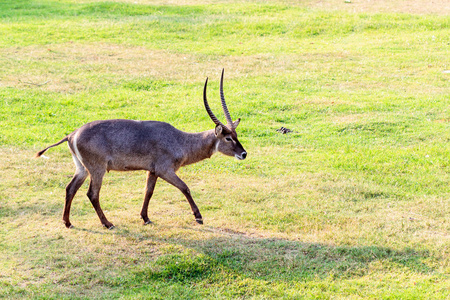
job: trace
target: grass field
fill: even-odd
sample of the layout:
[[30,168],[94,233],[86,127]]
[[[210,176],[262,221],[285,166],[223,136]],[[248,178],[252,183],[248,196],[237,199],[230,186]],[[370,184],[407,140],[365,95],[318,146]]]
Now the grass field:
[[[284,1],[151,1],[5,0],[0,3],[0,299],[450,299],[450,8],[446,1],[379,1],[372,5],[364,0]],[[249,156],[242,162],[219,154],[180,171],[204,217],[205,225],[196,224],[184,196],[174,187],[159,180],[148,212],[154,225],[143,226],[139,216],[145,185],[145,172],[108,173],[101,192],[101,204],[115,230],[103,229],[86,195],[87,181],[73,200],[71,218],[74,228],[67,230],[61,222],[65,190],[75,168],[66,145],[47,151],[48,158],[32,159],[35,152],[55,142],[91,120],[117,118],[162,120],[188,132],[208,130],[214,126],[203,107],[202,92],[205,77],[209,77],[209,100],[213,110],[222,119],[218,89],[221,69],[225,68],[224,91],[233,118],[243,118],[237,133]],[[294,131],[284,135],[275,131],[282,126]]]

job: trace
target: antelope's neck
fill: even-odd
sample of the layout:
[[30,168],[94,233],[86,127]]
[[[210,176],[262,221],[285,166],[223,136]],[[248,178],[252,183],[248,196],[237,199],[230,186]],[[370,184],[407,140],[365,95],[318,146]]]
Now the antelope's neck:
[[187,165],[192,164],[211,157],[217,150],[217,138],[213,130],[197,133],[192,133],[188,134],[188,138],[186,142],[187,147],[187,151],[185,159],[182,165]]

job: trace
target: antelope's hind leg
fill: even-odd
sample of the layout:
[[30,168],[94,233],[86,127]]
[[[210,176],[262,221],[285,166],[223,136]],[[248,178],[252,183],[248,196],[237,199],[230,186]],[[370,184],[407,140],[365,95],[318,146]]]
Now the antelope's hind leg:
[[69,228],[73,227],[69,220],[70,216],[70,210],[72,201],[75,195],[78,190],[82,185],[86,179],[88,174],[87,170],[82,164],[75,154],[72,152],[73,159],[76,166],[76,170],[74,175],[71,181],[66,188],[66,192],[65,205],[63,215],[63,221],[66,227]]
[[144,225],[150,224],[152,223],[148,217],[148,209],[150,198],[152,197],[153,193],[156,183],[158,177],[153,173],[149,172],[147,172],[147,178],[145,194],[142,210],[140,215],[144,222]]
[[109,229],[113,229],[114,225],[108,221],[101,208],[99,201],[99,195],[105,170],[101,169],[103,170],[95,172],[90,172],[90,182],[88,191],[87,195],[91,202],[103,226]]

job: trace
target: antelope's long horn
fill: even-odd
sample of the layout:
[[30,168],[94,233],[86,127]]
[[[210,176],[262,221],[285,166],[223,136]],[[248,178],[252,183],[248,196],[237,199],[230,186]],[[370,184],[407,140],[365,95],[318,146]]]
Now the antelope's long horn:
[[223,86],[224,68],[222,71],[220,83],[220,94],[223,111],[225,115],[227,122],[228,127],[233,130],[234,128],[233,122],[226,104],[223,91]]
[[224,127],[225,127],[217,118],[213,113],[208,104],[207,99],[206,93],[207,89],[208,77],[205,82],[203,94],[204,105],[206,110],[208,114],[212,120],[216,125],[220,125]]

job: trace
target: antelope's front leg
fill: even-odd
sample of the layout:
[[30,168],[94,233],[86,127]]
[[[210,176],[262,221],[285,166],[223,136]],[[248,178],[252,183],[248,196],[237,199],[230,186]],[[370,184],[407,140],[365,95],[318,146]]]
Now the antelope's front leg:
[[191,195],[190,191],[188,187],[176,174],[173,172],[159,176],[176,187],[184,194],[190,205],[196,221],[199,224],[203,224],[203,219],[201,214]]
[[150,199],[152,196],[156,183],[158,177],[154,174],[149,171],[147,173],[147,178],[145,194],[143,205],[140,215],[144,222],[144,226],[145,225],[153,223],[149,220],[148,215],[148,208]]

